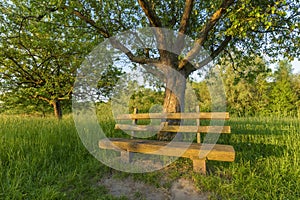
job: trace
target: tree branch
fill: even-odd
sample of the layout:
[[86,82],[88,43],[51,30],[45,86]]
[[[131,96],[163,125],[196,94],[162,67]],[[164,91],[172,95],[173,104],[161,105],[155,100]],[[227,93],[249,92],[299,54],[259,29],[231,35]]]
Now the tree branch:
[[20,37],[19,40],[19,45],[24,48],[27,53],[27,55],[29,55],[32,59],[35,65],[38,66],[37,61],[35,57],[37,57],[37,55],[34,55],[29,48],[27,48],[22,42]]
[[226,36],[226,38],[224,40],[217,49],[212,52],[211,55],[202,61],[197,65],[196,64],[197,69],[199,69],[203,67],[209,63],[211,61],[217,57],[225,48],[231,40],[232,38],[232,36]]
[[229,57],[231,61],[233,69],[236,71],[237,71],[237,68],[235,66],[235,62],[230,52],[226,50],[223,51],[227,54],[228,54]]
[[181,19],[178,36],[176,42],[175,49],[175,53],[180,54],[180,53],[184,47],[184,43],[185,35],[188,25],[188,24],[190,17],[191,12],[193,7],[194,0],[186,0],[185,4],[185,8]]
[[223,42],[219,45],[219,47],[212,52],[209,57],[205,58],[204,60],[199,63],[194,65],[189,65],[186,70],[187,75],[205,66],[206,65],[218,56],[225,48],[231,40],[232,38],[232,36],[226,36],[226,37]]
[[179,33],[184,34],[185,34],[188,26],[188,21],[189,23],[190,16],[193,6],[194,0],[186,0],[185,4],[185,8],[182,16],[179,29]]
[[[113,47],[117,49],[126,54],[129,59],[133,62],[135,62],[141,64],[149,64],[157,62],[157,60],[155,59],[146,58],[141,56],[134,56],[132,52],[125,46],[119,42],[116,38],[108,38],[111,37],[110,36],[108,32],[100,27],[97,26],[95,21],[85,16],[81,13],[78,11],[74,11],[74,14],[84,21],[89,24],[97,30],[100,34],[109,39]],[[151,9],[146,1],[140,0],[143,6],[144,4],[145,13],[149,15],[150,19],[155,18],[155,23],[152,24],[156,25],[161,26],[161,24],[159,20],[155,14]],[[159,36],[160,34],[159,38],[164,38],[164,36],[162,37],[160,36],[164,34],[158,28]],[[160,45],[163,42],[159,42]]]
[[179,69],[183,68],[186,64],[194,58],[199,52],[201,47],[204,43],[206,40],[209,33],[213,28],[215,25],[224,14],[229,6],[235,1],[233,0],[223,0],[223,1],[219,9],[216,11],[215,12],[206,23],[200,32],[199,35],[198,39],[196,40],[194,45],[192,49],[188,52],[187,56],[179,63]]
[[150,3],[146,1],[148,0],[138,0],[138,2],[146,15],[149,21],[151,26],[156,27],[162,27],[162,24],[160,20],[156,14],[151,8],[149,4]]
[[50,105],[51,101],[51,100],[47,98],[40,95],[35,95],[31,97],[42,100],[48,102]]
[[153,64],[159,62],[159,60],[158,59],[154,59],[140,56],[135,56],[127,47],[122,44],[115,38],[109,38],[110,41],[113,47],[117,49],[126,54],[127,57],[133,62],[135,62],[141,64]]
[[163,72],[157,69],[162,69],[159,65],[158,63],[157,65],[155,64],[152,66],[146,66],[142,68],[145,69],[147,73],[151,74],[152,75],[159,79],[160,81],[165,82],[165,76]]
[[109,33],[105,30],[102,28],[98,26],[97,25],[95,21],[90,18],[89,18],[80,12],[75,10],[74,9],[73,13],[82,20],[86,22],[88,24],[95,28],[99,34],[101,34],[103,37],[108,38],[110,37]]
[[36,82],[35,78],[32,76],[32,74],[25,70],[14,58],[9,55],[6,55],[6,57],[14,63],[21,71],[27,75],[26,77],[29,77],[31,81],[32,80],[34,82]]
[[151,26],[153,27],[157,27],[159,28],[154,28],[153,31],[155,34],[157,41],[157,46],[161,56],[163,54],[165,53],[166,45],[166,38],[164,32],[160,27],[162,27],[162,24],[159,18],[149,4],[150,3],[146,0],[138,0],[138,2],[143,10],[149,21]]

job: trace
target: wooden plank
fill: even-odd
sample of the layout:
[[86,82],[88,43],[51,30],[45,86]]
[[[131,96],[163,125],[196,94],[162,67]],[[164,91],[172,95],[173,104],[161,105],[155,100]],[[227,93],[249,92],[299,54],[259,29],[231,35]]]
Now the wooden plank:
[[[197,131],[197,143],[201,143],[201,136],[200,132]],[[196,107],[196,112],[199,113],[200,113],[200,109],[199,105],[197,106]],[[200,126],[200,119],[196,119],[196,122],[197,126]]]
[[[133,119],[132,121],[132,125],[136,125],[137,123],[137,119]],[[135,134],[135,133],[133,130],[131,133],[131,139],[133,139]],[[133,114],[137,114],[138,110],[137,108],[134,108]]]
[[173,125],[175,126],[167,125],[169,126],[153,125],[138,125],[120,124],[115,124],[115,129],[127,131],[140,131],[159,132],[157,131],[164,132],[174,132],[191,133],[195,133],[199,132],[204,133],[218,133],[227,134],[231,133],[231,131],[230,126],[179,126]]
[[194,119],[213,120],[211,119],[218,120],[228,120],[229,118],[229,113],[227,112],[203,112],[199,113],[148,113],[128,114],[123,114],[116,116],[116,120],[124,120],[143,119]]
[[[110,140],[106,139],[100,140],[98,144],[100,149],[107,149],[120,150],[120,149],[128,151],[149,154],[185,157],[195,159],[195,157],[199,157],[199,159],[203,159],[206,157],[209,160],[213,160],[233,162],[235,158],[235,152],[232,146],[228,145],[214,144],[204,144],[206,145],[195,143],[190,144],[182,142],[174,142],[170,143],[167,141],[143,140],[135,139],[113,138],[108,139]],[[200,158],[198,153],[201,153],[202,157]]]
[[206,160],[204,159],[192,159],[193,163],[193,170],[194,172],[198,172],[204,175],[206,174]]
[[122,162],[131,163],[133,158],[134,153],[126,151],[122,151],[121,154],[121,159],[124,161]]

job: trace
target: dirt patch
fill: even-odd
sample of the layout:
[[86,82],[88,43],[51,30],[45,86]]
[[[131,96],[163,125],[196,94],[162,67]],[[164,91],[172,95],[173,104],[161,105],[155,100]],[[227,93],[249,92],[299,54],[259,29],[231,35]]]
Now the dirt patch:
[[185,179],[179,179],[173,183],[171,189],[170,188],[171,198],[169,199],[176,200],[207,200],[209,195],[208,193],[199,193],[199,192],[194,185],[192,181]]
[[134,180],[130,178],[121,179],[117,179],[110,177],[109,178],[105,178],[100,181],[100,184],[105,186],[108,190],[110,194],[117,197],[126,196],[128,199],[133,200],[145,199],[150,200],[170,199],[170,195],[168,191],[162,188],[157,188],[153,186],[137,181]]
[[138,181],[136,181],[131,178],[120,179],[116,179],[112,177],[107,177],[102,179],[99,183],[107,188],[110,194],[116,197],[120,197],[124,196],[131,200],[204,200],[208,199],[209,193],[199,193],[195,187],[192,181],[185,179],[180,179],[172,183],[171,189],[159,188],[155,187],[151,185]]

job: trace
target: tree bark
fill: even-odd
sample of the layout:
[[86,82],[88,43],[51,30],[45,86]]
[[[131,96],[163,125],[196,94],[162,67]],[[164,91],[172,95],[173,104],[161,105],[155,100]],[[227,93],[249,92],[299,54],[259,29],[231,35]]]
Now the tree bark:
[[[173,69],[172,70],[168,70],[166,77],[166,85],[164,101],[163,108],[163,112],[166,113],[173,113],[184,112],[185,98],[186,81],[186,77],[179,72]],[[169,140],[173,139],[176,134],[177,133],[163,132],[159,132],[157,136],[159,140]],[[163,123],[167,123],[167,125],[180,125],[181,121],[182,120],[171,120],[167,119],[162,122]]]
[[54,114],[57,119],[60,120],[62,119],[62,111],[61,104],[60,100],[54,100],[52,103],[52,105],[54,110]]

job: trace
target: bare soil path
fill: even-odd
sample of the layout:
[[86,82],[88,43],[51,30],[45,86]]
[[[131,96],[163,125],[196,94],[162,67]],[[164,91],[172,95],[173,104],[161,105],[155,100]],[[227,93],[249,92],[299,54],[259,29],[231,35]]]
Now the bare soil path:
[[173,182],[170,189],[162,188],[158,188],[154,186],[138,181],[136,181],[129,177],[123,179],[119,179],[111,177],[105,177],[98,183],[106,187],[110,194],[117,197],[125,196],[130,200],[204,200],[208,199],[209,195],[208,193],[200,193],[196,188],[191,180],[183,179],[179,179]]

